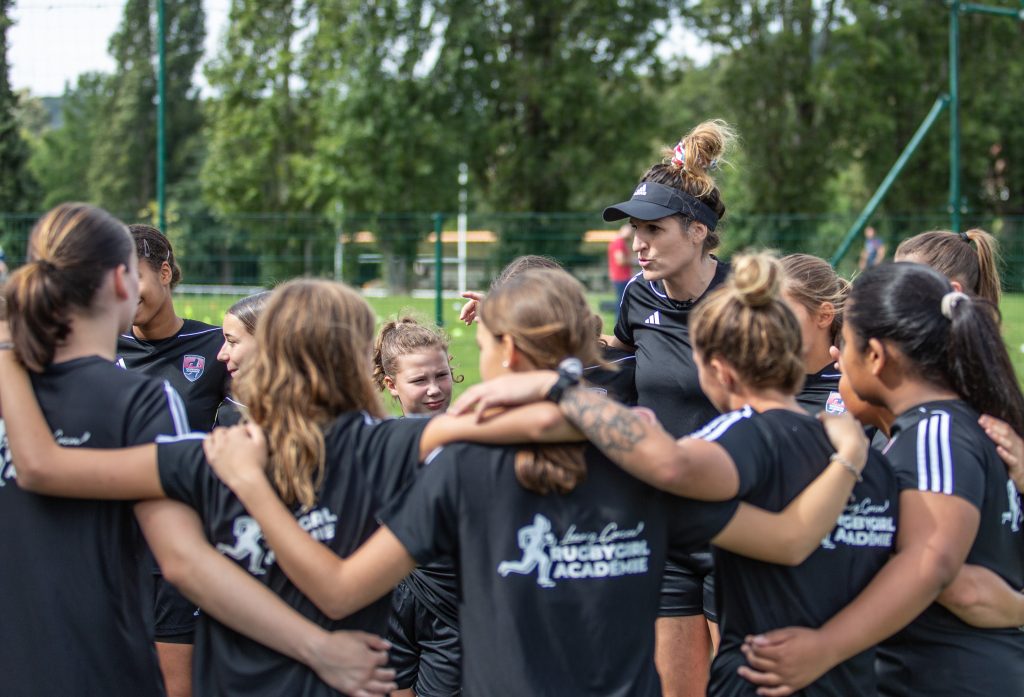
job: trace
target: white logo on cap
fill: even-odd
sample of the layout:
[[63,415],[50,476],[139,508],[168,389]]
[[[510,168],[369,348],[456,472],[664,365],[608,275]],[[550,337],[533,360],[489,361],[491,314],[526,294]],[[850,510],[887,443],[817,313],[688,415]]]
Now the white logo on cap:
[[647,194],[646,188],[646,184],[641,184],[635,191],[633,195],[634,197],[639,196],[646,196]]

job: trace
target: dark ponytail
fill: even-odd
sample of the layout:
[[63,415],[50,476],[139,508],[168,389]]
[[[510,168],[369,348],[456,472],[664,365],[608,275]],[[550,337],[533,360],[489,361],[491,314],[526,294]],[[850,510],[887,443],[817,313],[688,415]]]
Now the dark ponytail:
[[913,263],[883,264],[868,270],[855,279],[845,317],[863,349],[871,338],[890,343],[908,359],[908,368],[924,380],[955,392],[975,409],[1006,421],[1018,432],[1024,432],[1024,402],[1011,361],[1000,333],[998,309],[987,300],[953,292],[948,280],[932,268]]
[[31,370],[40,372],[52,362],[56,349],[68,336],[71,330],[70,313],[74,308],[89,308],[108,271],[129,263],[133,252],[132,240],[124,224],[98,208],[78,203],[67,203],[52,209],[37,222],[30,235],[27,263],[11,275],[4,290],[12,338],[18,358]]

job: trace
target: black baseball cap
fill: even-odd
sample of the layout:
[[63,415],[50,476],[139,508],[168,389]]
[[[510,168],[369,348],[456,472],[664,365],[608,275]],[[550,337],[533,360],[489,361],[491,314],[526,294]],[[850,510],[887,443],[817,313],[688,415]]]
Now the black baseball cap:
[[609,222],[630,218],[647,221],[655,220],[678,214],[705,224],[712,231],[717,226],[718,216],[708,206],[688,193],[672,187],[652,182],[641,182],[634,191],[630,200],[604,208],[603,219]]

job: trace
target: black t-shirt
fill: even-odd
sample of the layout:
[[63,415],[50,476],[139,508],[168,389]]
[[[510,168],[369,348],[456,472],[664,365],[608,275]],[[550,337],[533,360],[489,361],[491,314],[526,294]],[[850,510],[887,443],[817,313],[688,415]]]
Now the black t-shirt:
[[602,359],[615,368],[610,370],[597,365],[589,366],[584,369],[583,377],[588,387],[606,393],[609,397],[622,404],[629,406],[637,405],[637,399],[635,379],[636,355],[632,352],[608,346],[602,346]]
[[513,448],[458,444],[440,450],[406,491],[382,513],[382,520],[418,562],[425,563],[448,554],[457,560],[460,595],[458,608],[463,650],[463,686],[466,697],[544,695],[660,696],[662,688],[653,664],[654,632],[662,570],[670,543],[674,554],[682,554],[706,543],[729,522],[737,503],[707,504],[670,497],[632,478],[589,446],[586,451],[588,469],[586,479],[568,494],[543,496],[524,489],[515,478]]
[[[1024,588],[1024,534],[1020,497],[993,445],[977,422],[979,415],[961,400],[924,403],[901,414],[893,424],[892,437],[886,453],[896,472],[900,489],[940,493],[963,498],[980,510],[979,531],[965,563],[983,566],[997,573],[1014,589]],[[911,624],[878,648],[880,691],[886,695],[921,695],[938,694],[963,696],[1024,695],[1024,633],[1016,629],[980,629],[969,626],[935,602]]]
[[[138,572],[142,540],[133,516],[132,502],[70,499],[37,495],[17,488],[5,430],[0,438],[0,591],[0,692],[6,696],[126,695],[158,697],[164,692],[153,646],[151,580]],[[48,424],[60,445],[96,448],[119,448],[151,442],[160,434],[175,434],[177,424],[188,424],[180,400],[169,385],[118,368],[111,362],[95,356],[50,365],[42,374],[32,376],[34,389]]]
[[[419,437],[429,421],[425,419],[399,419],[378,421],[358,411],[338,417],[325,431],[326,463],[323,481],[313,510],[303,511],[297,504],[292,510],[301,527],[340,556],[348,556],[378,528],[376,512],[414,476],[418,461]],[[185,502],[200,512],[209,542],[306,617],[327,629],[359,629],[384,635],[390,600],[388,596],[338,622],[322,614],[291,582],[275,562],[274,554],[266,545],[258,524],[208,466],[198,436],[159,444],[158,460],[161,482],[169,497]],[[203,613],[196,628],[193,687],[196,697],[239,695],[336,695],[308,668],[241,635]]]
[[[722,636],[720,649],[713,662],[708,695],[718,697],[756,694],[756,687],[736,674],[737,668],[746,663],[740,649],[746,636],[788,626],[818,627],[849,604],[887,561],[895,540],[898,497],[895,476],[882,455],[871,450],[861,483],[856,484],[844,513],[816,551],[799,566],[789,567],[753,560],[715,547],[716,605]],[[811,416],[779,409],[758,413],[747,407],[717,418],[696,435],[721,444],[736,464],[740,480],[739,499],[768,510],[780,511],[823,471],[833,450],[820,423]],[[873,651],[866,651],[832,669],[800,693],[805,695],[840,697],[874,694]]]
[[225,397],[223,401],[217,409],[213,425],[215,427],[228,427],[233,426],[241,422],[243,405],[230,397]]
[[816,373],[807,375],[802,389],[796,398],[799,405],[811,415],[815,415],[823,410],[830,414],[840,414],[845,413],[846,409],[838,389],[841,374],[830,364]]
[[181,394],[187,409],[189,422],[193,429],[206,432],[211,430],[218,407],[228,392],[229,377],[225,364],[216,359],[223,342],[221,328],[187,318],[178,332],[172,337],[154,341],[140,340],[132,334],[120,335],[118,343],[118,363],[129,370],[136,370],[150,376],[168,381]]
[[630,281],[625,290],[614,335],[624,343],[635,348],[636,356],[635,379],[639,405],[651,408],[665,429],[677,438],[691,433],[719,414],[701,390],[688,328],[688,320],[691,310],[708,294],[724,282],[730,271],[730,265],[719,260],[714,277],[705,293],[694,301],[678,302],[668,297],[661,282],[648,282],[639,274]]

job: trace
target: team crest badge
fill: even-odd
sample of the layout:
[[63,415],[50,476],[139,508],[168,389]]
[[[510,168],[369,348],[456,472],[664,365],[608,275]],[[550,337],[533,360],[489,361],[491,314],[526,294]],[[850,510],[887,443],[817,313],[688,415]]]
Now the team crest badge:
[[198,355],[184,355],[182,367],[183,376],[191,382],[195,382],[203,375],[205,368],[205,357]]
[[827,400],[825,407],[826,414],[840,415],[846,412],[846,408],[840,393],[836,391],[831,391]]

